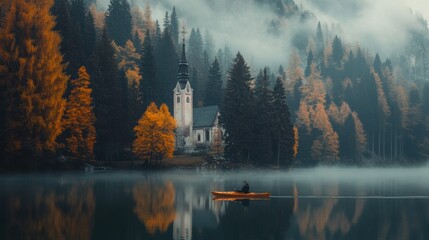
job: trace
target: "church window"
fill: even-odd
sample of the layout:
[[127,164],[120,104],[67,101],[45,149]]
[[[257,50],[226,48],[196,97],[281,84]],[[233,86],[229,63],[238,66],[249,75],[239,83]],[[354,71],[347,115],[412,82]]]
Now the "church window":
[[187,97],[186,100],[187,103],[191,102],[190,101],[189,97]]
[[197,141],[200,142],[201,140],[201,135],[199,133],[197,136]]
[[177,97],[177,103],[180,103],[180,97]]
[[210,141],[210,132],[211,131],[207,130],[205,132],[205,138],[207,142]]

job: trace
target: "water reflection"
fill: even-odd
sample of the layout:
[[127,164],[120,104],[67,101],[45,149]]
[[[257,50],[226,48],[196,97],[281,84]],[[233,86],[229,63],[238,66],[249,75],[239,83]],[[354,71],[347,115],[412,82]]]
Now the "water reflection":
[[[317,239],[321,240],[334,239],[429,239],[429,185],[425,184],[429,178],[419,174],[414,181],[411,173],[407,178],[399,179],[383,176],[379,178],[356,178],[319,176],[310,171],[303,171],[298,174],[294,172],[278,172],[276,176],[270,172],[255,173],[247,172],[241,174],[205,172],[150,172],[110,173],[98,175],[71,174],[64,176],[48,176],[44,175],[11,177],[0,177],[0,239],[6,239],[192,239]],[[213,190],[226,190],[235,188],[243,179],[251,179],[252,191],[270,191],[274,197],[263,201],[214,201],[210,193]]]
[[164,183],[157,181],[148,181],[146,182],[136,183],[132,189],[132,193],[135,203],[134,213],[138,216],[139,220],[143,223],[150,234],[154,234],[156,231],[165,232],[174,220],[176,215],[174,206],[175,200],[175,190],[171,181]]
[[23,194],[16,193],[8,198],[6,211],[7,219],[7,235],[6,239],[91,239],[91,232],[95,207],[95,199],[93,191],[93,187],[91,183],[85,182],[86,183],[66,184],[53,188],[46,188],[45,186],[35,185],[29,186],[34,190]]

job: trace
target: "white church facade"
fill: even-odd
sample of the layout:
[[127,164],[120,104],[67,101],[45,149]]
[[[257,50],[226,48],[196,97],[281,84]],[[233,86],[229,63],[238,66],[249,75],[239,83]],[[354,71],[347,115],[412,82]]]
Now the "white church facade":
[[177,126],[176,135],[176,150],[181,148],[187,151],[192,151],[199,147],[210,146],[216,139],[220,140],[222,134],[219,125],[219,110],[218,106],[211,106],[195,108],[193,106],[193,90],[189,81],[188,65],[185,52],[185,44],[183,39],[182,54],[179,64],[178,80],[173,92],[173,103],[174,118],[176,121]]

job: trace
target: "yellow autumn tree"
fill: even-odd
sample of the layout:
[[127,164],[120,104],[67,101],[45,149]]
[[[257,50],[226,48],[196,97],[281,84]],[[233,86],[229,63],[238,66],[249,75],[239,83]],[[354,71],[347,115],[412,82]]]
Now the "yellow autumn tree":
[[159,110],[153,101],[148,107],[143,115],[134,129],[136,137],[133,143],[133,152],[136,157],[141,160],[148,160],[150,165],[153,160],[159,160],[163,158],[171,158],[173,154],[175,141],[174,136],[174,131],[176,127],[176,122],[169,112],[168,107],[164,104],[162,104]]
[[90,77],[85,67],[81,67],[78,72],[78,78],[71,81],[71,85],[72,89],[66,107],[64,122],[67,135],[66,137],[67,149],[72,156],[78,159],[85,160],[91,160],[94,156],[94,145],[96,140],[95,119],[92,103],[90,83]]
[[176,122],[174,118],[172,117],[166,104],[162,104],[160,107],[159,111],[159,115],[161,122],[159,126],[161,138],[162,149],[161,154],[163,158],[172,158],[175,144],[175,136],[174,131],[176,128]]
[[55,151],[59,146],[56,140],[57,136],[63,131],[61,123],[63,116],[65,104],[63,97],[69,77],[64,72],[65,66],[59,49],[61,40],[60,35],[54,30],[55,24],[54,17],[49,13],[54,0],[40,0],[36,1],[20,0],[2,0],[1,4],[0,21],[0,88],[6,90],[1,102],[6,106],[2,110],[1,115],[5,116],[5,132],[2,136],[1,142],[5,141],[5,149],[13,156],[28,159],[32,157],[43,157],[45,153]]

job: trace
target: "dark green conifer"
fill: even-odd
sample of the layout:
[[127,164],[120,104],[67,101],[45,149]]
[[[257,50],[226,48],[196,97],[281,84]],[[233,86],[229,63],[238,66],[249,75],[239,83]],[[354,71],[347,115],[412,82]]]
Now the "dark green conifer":
[[226,144],[225,153],[226,157],[236,161],[250,161],[250,143],[252,132],[251,105],[251,100],[252,98],[249,84],[251,77],[248,66],[241,54],[238,53],[229,72],[229,78],[226,89],[221,111],[221,123],[225,130],[225,140]]
[[215,105],[220,105],[221,101],[222,93],[222,82],[219,64],[217,58],[215,58],[212,63],[209,70],[207,87],[206,88],[205,100],[204,102],[206,106]]
[[130,6],[127,0],[111,0],[108,9],[106,13],[105,22],[105,27],[109,37],[111,39],[120,46],[124,46],[127,40],[132,39],[132,17],[130,11]]

